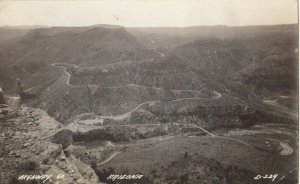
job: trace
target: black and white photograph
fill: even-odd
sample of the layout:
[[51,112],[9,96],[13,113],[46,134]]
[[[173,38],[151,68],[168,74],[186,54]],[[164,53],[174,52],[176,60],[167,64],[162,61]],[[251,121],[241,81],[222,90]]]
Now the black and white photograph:
[[299,184],[299,127],[298,122],[299,106],[299,49],[298,0],[82,0],[0,0],[0,184]]

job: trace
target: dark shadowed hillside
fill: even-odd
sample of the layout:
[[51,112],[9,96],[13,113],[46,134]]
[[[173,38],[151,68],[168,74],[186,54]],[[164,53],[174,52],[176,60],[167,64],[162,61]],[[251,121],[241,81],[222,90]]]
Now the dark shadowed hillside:
[[296,32],[277,32],[266,35],[247,38],[229,39],[209,39],[196,41],[175,49],[174,54],[185,62],[190,64],[195,67],[204,68],[215,73],[221,74],[229,80],[235,81],[247,87],[249,91],[264,95],[270,95],[270,93],[289,93],[286,91],[296,90],[297,86],[298,56],[297,42],[295,39]]

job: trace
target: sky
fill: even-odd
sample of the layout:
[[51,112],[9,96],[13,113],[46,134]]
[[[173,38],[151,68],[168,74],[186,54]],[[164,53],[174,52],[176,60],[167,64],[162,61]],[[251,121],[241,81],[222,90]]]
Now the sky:
[[24,0],[15,0],[11,1],[5,0],[0,0],[0,26],[5,25],[34,25],[57,26],[88,26],[98,24],[111,24],[129,27],[150,27],[173,26],[179,27],[205,25],[226,25],[231,26],[287,24],[298,22],[298,16],[297,9],[298,7],[297,0],[90,0],[86,1],[74,0],[63,1],[57,0],[34,0],[30,1]]

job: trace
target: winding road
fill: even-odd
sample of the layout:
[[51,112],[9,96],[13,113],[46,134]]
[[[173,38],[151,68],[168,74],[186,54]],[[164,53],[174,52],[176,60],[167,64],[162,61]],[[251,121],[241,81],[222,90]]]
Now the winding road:
[[[92,84],[84,85],[78,85],[70,84],[70,82],[71,74],[67,71],[67,67],[61,65],[64,65],[61,63],[58,63],[50,65],[53,66],[65,69],[64,70],[64,74],[68,75],[67,76],[67,80],[66,83],[68,86],[75,87],[81,87],[92,86],[100,88],[105,88],[110,89],[126,87],[138,87],[136,86],[150,88],[154,89],[165,90],[175,92],[194,92],[202,94],[201,93],[201,91],[195,90],[184,90],[172,89],[172,90],[156,87],[142,85],[136,84],[131,84],[119,86],[115,86],[105,87]],[[214,91],[214,92],[216,95],[216,97],[207,97],[210,98],[220,98],[222,95],[219,93]],[[206,99],[204,98],[185,98],[188,99]],[[112,65],[114,64],[109,64]]]
[[[127,117],[128,117],[135,111],[144,105],[148,104],[150,106],[154,105],[155,103],[159,103],[163,101],[147,101],[149,102],[145,102],[140,104],[131,110],[125,113],[117,115],[105,116],[96,116],[97,118],[110,119],[117,120],[121,120]],[[172,102],[184,100],[194,100],[207,99],[220,98],[221,96],[221,94],[216,92],[213,92],[217,95],[215,97],[209,98],[183,98],[171,100],[166,101],[168,102]]]
[[[155,103],[159,103],[163,101],[147,101],[136,106],[136,107],[125,113],[117,115],[103,116],[95,116],[98,118],[102,119],[106,119],[121,120],[129,116],[135,111],[144,105],[148,104],[149,105],[151,106],[155,104]],[[197,98],[193,97],[189,98],[182,98],[170,100],[165,101],[167,102],[175,102],[185,100],[192,100],[211,99],[216,99],[221,97],[223,96],[219,93],[215,91],[213,91],[214,95],[213,97],[203,97]],[[52,66],[54,66],[59,67],[64,69],[64,73],[67,75],[67,79],[66,83],[68,86],[77,87],[83,87],[88,86],[86,85],[76,85],[70,84],[71,73],[67,72],[67,67],[63,66],[60,66],[64,64],[55,63],[57,64],[52,64]],[[167,90],[163,88],[162,88],[146,86],[142,85],[134,84],[131,84],[123,86],[107,87],[103,87],[95,85],[88,85],[89,86],[93,86],[101,88],[106,88],[108,89],[126,87],[133,87],[137,86],[151,88],[163,90]],[[195,90],[181,90],[173,89],[175,90],[170,90],[168,91],[180,92],[184,91],[189,92],[193,92],[200,93],[201,95],[201,91]],[[80,115],[76,116],[79,117],[80,117]]]
[[282,113],[283,113],[295,118],[298,118],[298,112],[279,103],[277,101],[281,99],[279,98],[286,99],[290,98],[291,97],[280,95],[282,96],[273,96],[268,98],[272,98],[276,97],[276,99],[272,100],[267,100],[269,99],[263,100],[263,103],[268,105],[272,107],[274,107]]
[[[166,90],[166,89],[155,87],[146,86],[135,84],[131,84],[123,86],[107,87],[103,87],[95,85],[76,85],[70,84],[71,73],[67,72],[67,67],[62,64],[52,64],[52,66],[54,66],[59,67],[64,69],[64,74],[67,75],[66,82],[67,85],[73,87],[81,87],[92,86],[100,88],[108,88],[113,89],[111,88],[132,87],[137,87],[135,86],[151,88],[155,89]],[[147,105],[151,106],[162,101],[148,101],[138,105],[134,108],[127,112],[122,114],[106,116],[94,116],[97,118],[102,119],[106,119],[121,120],[128,117],[135,111],[141,107],[145,105]],[[220,136],[216,135],[197,125],[193,124],[183,124],[181,125],[189,126],[200,129],[203,132],[212,137],[234,141],[242,144],[246,146],[251,148],[256,149],[255,147],[248,143],[237,139],[225,136]],[[213,91],[214,95],[213,97],[191,98],[182,98],[170,100],[166,101],[168,102],[174,102],[184,100],[189,100],[212,99],[216,99],[222,97],[222,96],[219,92]],[[289,145],[277,140],[272,140],[278,142],[279,142],[282,149],[279,155],[288,155],[293,153],[293,150]],[[113,153],[103,161],[102,162],[97,164],[98,166],[101,165],[105,164],[111,160],[117,155],[121,153],[123,151],[118,151]],[[100,128],[104,126],[87,125],[85,124],[79,124],[78,121],[79,119],[76,120],[73,125],[74,126],[94,128]],[[171,90],[169,91],[179,92],[184,91],[201,93],[200,91],[194,90]],[[157,147],[162,144],[160,143],[155,146],[151,148],[147,148],[146,150],[158,148]],[[131,125],[112,125],[115,126],[133,126]],[[75,117],[79,118],[84,114],[79,114],[81,115],[79,115]],[[159,124],[146,124],[149,125],[161,125]],[[112,65],[114,64],[109,64]]]
[[288,144],[278,140],[270,138],[266,138],[266,139],[274,141],[279,143],[282,150],[280,150],[280,155],[289,155],[293,153],[293,148],[288,145]]
[[97,164],[97,166],[103,165],[104,164],[108,162],[114,158],[114,157],[120,153],[122,152],[120,151],[118,151],[113,153],[103,161],[102,162]]

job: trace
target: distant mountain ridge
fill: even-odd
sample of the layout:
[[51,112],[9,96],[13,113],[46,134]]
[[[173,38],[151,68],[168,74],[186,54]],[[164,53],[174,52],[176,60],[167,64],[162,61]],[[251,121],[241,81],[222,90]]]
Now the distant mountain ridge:
[[60,27],[58,28],[46,28],[36,29],[29,32],[24,36],[22,38],[13,40],[7,44],[0,46],[0,54],[1,56],[0,63],[4,63],[4,62],[15,65],[27,63],[42,63],[46,64],[57,63],[72,63],[81,65],[92,66],[124,61],[129,60],[138,60],[149,57],[154,57],[156,54],[147,49],[133,36],[123,28],[105,28],[101,27],[77,28],[64,28]]
[[186,44],[193,41],[209,39],[213,38],[228,39],[252,38],[253,37],[265,35],[276,32],[292,32],[296,33],[298,29],[298,24],[284,24],[282,25],[268,25],[246,26],[227,26],[223,25],[209,26],[202,26],[180,27],[132,27],[126,28],[129,32],[137,37],[149,48],[161,48],[163,47],[174,48],[178,46]]

